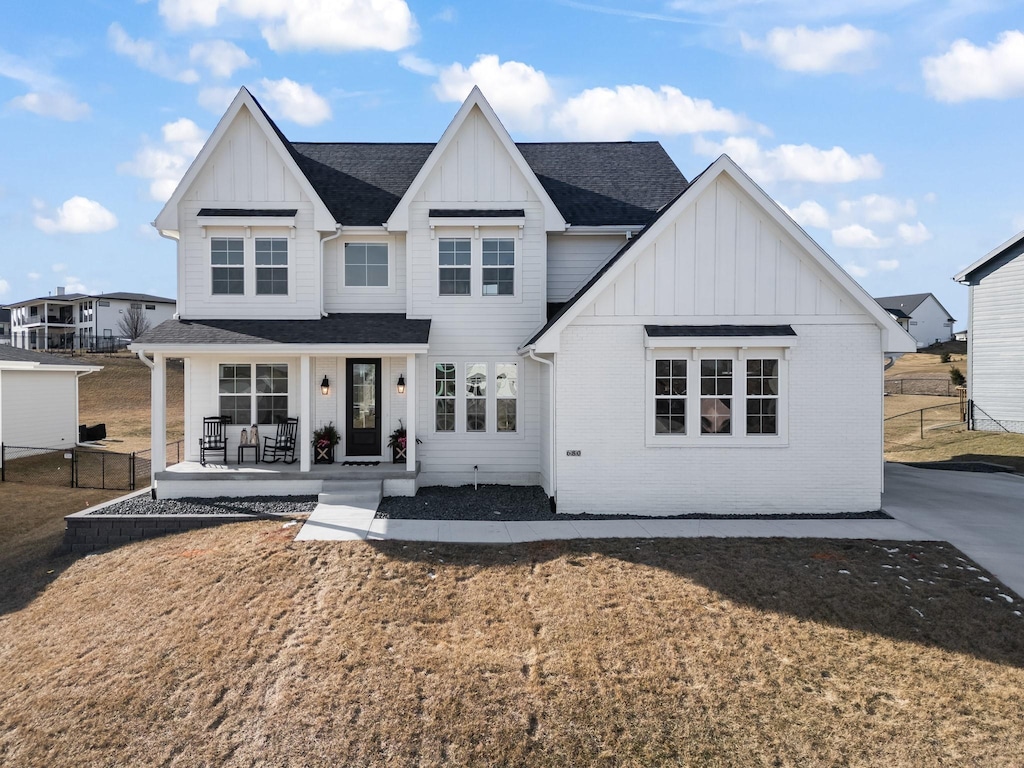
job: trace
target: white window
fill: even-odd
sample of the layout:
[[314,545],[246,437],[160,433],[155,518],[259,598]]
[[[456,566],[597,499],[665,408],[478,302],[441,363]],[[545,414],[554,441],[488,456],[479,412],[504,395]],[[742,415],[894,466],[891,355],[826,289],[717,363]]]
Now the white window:
[[212,295],[244,295],[244,242],[242,238],[235,238],[213,237],[211,241],[211,263]]
[[765,359],[747,359],[746,364],[746,435],[778,435],[779,367],[779,359],[763,358]]
[[452,295],[471,295],[471,240],[467,238],[440,238],[438,242],[438,275],[439,295],[445,296]]
[[256,290],[256,295],[288,295],[288,238],[255,238]]
[[232,424],[247,425],[253,423],[261,425],[273,425],[288,417],[288,366],[284,364],[244,364],[220,364],[219,369],[219,387],[220,415]]
[[718,434],[732,434],[733,361],[731,359],[712,358],[700,360],[700,408],[701,422],[700,431],[701,435]]
[[466,367],[466,432],[487,432],[487,363],[469,363]]
[[499,363],[495,365],[496,426],[498,432],[517,432],[518,368],[517,363]]
[[352,242],[344,244],[344,286],[349,287],[387,287],[389,283],[389,256],[387,243],[373,243]]
[[509,296],[514,295],[515,277],[515,240],[511,238],[485,238],[482,242],[482,296]]
[[654,396],[655,400],[655,418],[654,425],[656,434],[686,434],[687,359],[657,359],[655,363]]
[[435,431],[440,432],[454,432],[456,427],[456,365],[452,363],[435,363]]

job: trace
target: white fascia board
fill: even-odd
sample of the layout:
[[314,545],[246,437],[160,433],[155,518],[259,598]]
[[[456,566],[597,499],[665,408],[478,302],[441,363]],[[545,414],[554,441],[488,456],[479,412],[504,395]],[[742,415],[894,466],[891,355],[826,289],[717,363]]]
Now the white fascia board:
[[525,223],[525,217],[504,217],[500,218],[492,217],[428,217],[428,224],[429,228],[460,227],[523,227]]
[[295,228],[295,217],[272,217],[242,216],[234,217],[212,216],[197,216],[197,221],[200,226],[205,227],[229,226],[234,227],[270,227]]
[[563,234],[568,235],[584,235],[588,236],[597,235],[618,235],[627,237],[637,233],[643,229],[644,224],[641,223],[633,225],[569,225]]
[[103,366],[69,365],[55,365],[24,361],[26,362],[9,361],[0,363],[0,370],[15,371],[26,371],[37,372],[41,371],[66,372],[74,372],[91,373],[101,370]]
[[650,337],[645,334],[644,346],[648,349],[669,348],[790,348],[798,346],[798,336],[703,336],[664,336]]
[[244,107],[262,130],[284,164],[295,177],[303,190],[314,204],[314,229],[324,231],[335,229],[335,223],[328,209],[267,120],[263,112],[255,103],[250,93],[242,87],[179,183],[174,192],[154,221],[153,226],[159,230],[180,231],[178,219],[178,206],[187,191],[223,138],[235,117]]
[[384,224],[378,226],[368,225],[342,225],[341,230],[342,234],[349,235],[366,235],[385,236],[389,234]]
[[168,357],[187,357],[194,354],[227,356],[234,355],[291,357],[304,355],[338,357],[398,356],[412,354],[426,354],[429,348],[427,344],[393,345],[373,344],[203,344],[182,345],[160,344],[143,344],[133,343],[127,348],[134,353],[158,353]]
[[1009,239],[992,250],[983,257],[972,264],[954,276],[953,280],[958,282],[967,283],[967,275],[985,265],[991,260],[999,256],[1006,250],[1020,243],[1024,238],[1024,230]]
[[487,101],[478,86],[475,85],[393,211],[386,224],[389,231],[409,231],[409,209],[410,205],[468,117],[474,107],[478,107],[519,170],[524,176],[543,206],[546,231],[565,231],[567,223]]

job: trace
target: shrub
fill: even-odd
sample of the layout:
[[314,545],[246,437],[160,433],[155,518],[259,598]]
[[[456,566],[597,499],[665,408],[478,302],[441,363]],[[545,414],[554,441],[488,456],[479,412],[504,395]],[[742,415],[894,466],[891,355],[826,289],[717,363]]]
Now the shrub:
[[941,363],[949,363],[951,358],[950,352],[942,352],[940,359]]
[[959,386],[966,384],[966,378],[960,369],[956,366],[951,366],[949,370],[950,379],[954,385]]

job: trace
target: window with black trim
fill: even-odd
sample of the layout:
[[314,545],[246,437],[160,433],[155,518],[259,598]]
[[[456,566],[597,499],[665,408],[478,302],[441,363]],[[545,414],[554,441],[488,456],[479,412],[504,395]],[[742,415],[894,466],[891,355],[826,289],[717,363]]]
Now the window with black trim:
[[213,237],[211,241],[211,273],[212,285],[211,292],[215,295],[244,295],[244,242],[242,238],[235,238]]
[[245,364],[219,364],[219,387],[220,415],[231,423],[245,425],[252,423],[263,425],[273,425],[288,418],[288,364]]
[[515,240],[511,238],[485,238],[482,242],[482,295],[487,296],[509,296],[514,295],[515,276]]
[[700,361],[700,394],[701,434],[732,434],[733,359],[707,359]]
[[349,287],[388,287],[389,283],[388,243],[360,243],[352,242],[344,244],[344,286]]
[[748,435],[778,435],[779,365],[779,359],[765,359],[747,359],[746,364],[746,431]]
[[439,285],[438,289],[440,295],[471,295],[471,240],[467,238],[441,238],[438,242],[438,275]]
[[288,295],[288,238],[255,238],[256,290],[256,295]]
[[655,414],[654,425],[655,434],[686,434],[687,361],[683,359],[656,359],[655,364],[654,395]]

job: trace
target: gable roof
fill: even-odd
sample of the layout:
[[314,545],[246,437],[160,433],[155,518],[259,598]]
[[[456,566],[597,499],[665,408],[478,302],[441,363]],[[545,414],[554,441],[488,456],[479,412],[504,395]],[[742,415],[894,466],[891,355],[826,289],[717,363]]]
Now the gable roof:
[[109,293],[95,294],[76,293],[56,295],[52,295],[24,300],[3,306],[9,308],[44,302],[53,302],[76,301],[84,299],[113,300],[176,304],[176,299],[141,293],[127,292],[113,292]]
[[94,371],[100,370],[102,366],[79,363],[49,353],[23,349],[7,345],[0,345],[0,368],[7,369],[17,369],[60,368],[68,370]]
[[953,277],[955,281],[968,284],[975,284],[980,280],[1024,253],[1024,231],[1021,231],[991,251],[983,257]]
[[907,350],[899,349],[899,342],[893,343],[894,349],[888,349],[888,341],[884,341],[885,351],[916,351],[916,344],[901,326],[884,310],[811,238],[727,155],[723,154],[699,175],[655,216],[639,233],[630,239],[596,272],[594,276],[555,313],[520,349],[534,347],[547,336],[560,333],[562,329],[575,319],[586,305],[617,278],[626,267],[634,261],[640,251],[635,249],[636,243],[644,243],[658,236],[673,219],[668,214],[675,214],[695,200],[719,175],[726,174],[760,205],[763,210],[821,266],[880,327],[905,343]]
[[953,320],[949,313],[932,293],[921,293],[917,294],[900,295],[876,298],[875,301],[883,308],[899,317],[901,311],[906,317],[910,317],[915,310],[926,300],[931,297],[947,316],[951,320]]

